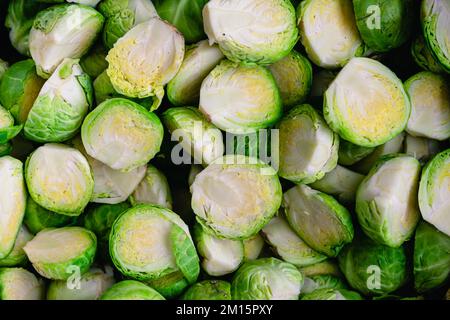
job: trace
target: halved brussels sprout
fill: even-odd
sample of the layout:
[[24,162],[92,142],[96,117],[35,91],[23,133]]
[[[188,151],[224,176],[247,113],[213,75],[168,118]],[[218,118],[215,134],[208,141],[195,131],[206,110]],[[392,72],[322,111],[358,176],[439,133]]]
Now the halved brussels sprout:
[[204,29],[208,36],[210,44],[217,43],[227,58],[232,61],[237,62],[265,64],[271,64],[285,57],[295,45],[298,39],[298,31],[296,25],[296,16],[295,9],[289,1],[285,0],[233,0],[227,1],[211,0],[203,7]]
[[150,0],[103,0],[98,7],[98,9],[106,18],[105,25],[103,31],[103,41],[107,48],[113,48],[114,44],[131,29],[135,26],[150,19],[158,16],[155,8]]
[[415,233],[414,252],[414,281],[415,287],[419,293],[425,292],[432,289],[443,285],[449,277],[450,273],[450,237],[439,231],[431,225],[425,222],[420,222]]
[[372,148],[359,146],[345,140],[341,139],[340,142],[338,154],[338,164],[346,166],[350,166],[354,164],[368,156],[376,149]]
[[399,47],[409,39],[413,28],[414,14],[414,0],[392,0],[388,1],[378,0],[353,0],[353,5],[356,18],[357,27],[364,42],[368,47],[376,52],[386,52]]
[[343,289],[323,288],[325,289],[319,289],[301,296],[300,300],[363,300],[360,294],[356,292]]
[[94,7],[101,1],[99,0],[38,0],[39,2],[50,3],[64,3],[62,2],[76,3],[89,6]]
[[47,300],[98,300],[101,295],[113,285],[115,281],[112,268],[110,266],[106,266],[104,270],[100,268],[92,268],[87,272],[80,276],[77,283],[73,283],[69,281],[59,280],[55,280],[51,281],[47,289],[47,295],[46,293]]
[[392,247],[398,247],[411,237],[420,218],[420,214],[417,201],[417,196],[421,166],[418,160],[413,157],[406,155],[392,154],[383,157],[379,160],[364,179],[359,186],[356,197],[356,211],[358,220],[362,229],[368,237],[379,243]]
[[301,54],[294,50],[292,50],[286,57],[269,66],[269,68],[274,77],[280,92],[284,108],[289,108],[304,102],[310,94],[313,76],[312,75],[312,66],[308,59]]
[[259,233],[248,239],[243,240],[244,250],[244,261],[249,261],[256,260],[259,256],[264,246],[264,239]]
[[233,272],[238,269],[244,258],[244,249],[243,242],[239,240],[222,239],[208,233],[197,223],[194,227],[193,235],[199,255],[203,257],[202,267],[209,276],[222,276]]
[[25,177],[30,195],[37,204],[53,212],[70,216],[76,216],[80,215],[92,197],[94,186],[93,176],[88,162],[81,152],[77,150],[61,144],[47,144],[35,150],[28,158],[25,167]]
[[429,71],[436,73],[440,73],[444,72],[442,67],[436,60],[433,56],[429,48],[425,42],[423,35],[420,34],[417,38],[413,41],[411,49],[411,53],[417,65],[423,69]]
[[89,75],[90,77],[95,78],[105,71],[108,66],[106,59],[107,51],[102,44],[97,43],[88,53],[81,58],[80,64],[85,73]]
[[219,236],[231,239],[246,239],[258,233],[267,222],[274,216],[281,204],[282,194],[281,186],[278,177],[272,167],[255,158],[228,155],[218,159],[197,175],[191,187],[192,197],[192,208],[197,217],[197,221],[205,228],[210,229]]
[[81,68],[77,60],[71,59],[64,59],[47,81],[42,88],[29,113],[24,128],[25,138],[41,143],[50,142],[60,142],[68,140],[77,134],[85,116],[93,105],[93,90],[90,78]]
[[[112,226],[109,243],[111,257],[118,270],[128,277],[149,282],[157,290],[162,287],[167,291],[162,294],[170,292],[170,296],[179,294],[185,287],[196,282],[200,270],[198,257],[187,226],[180,217],[168,209],[162,207],[150,205],[139,205],[128,210],[118,217]],[[176,287],[180,292],[169,291],[171,287]],[[174,277],[181,273],[181,278]],[[179,287],[180,282],[184,285]]]
[[36,63],[37,73],[44,78],[49,78],[56,68],[66,58],[76,59],[81,57],[87,52],[101,30],[103,25],[104,19],[102,15],[94,9],[87,6],[72,4],[62,4],[50,7],[38,13],[33,23],[29,38],[30,53]]
[[425,138],[417,137],[407,134],[404,144],[404,151],[405,153],[414,157],[422,163],[428,162],[431,158],[435,156],[440,150],[440,145],[438,141]]
[[155,114],[148,111],[143,107],[129,100],[120,98],[113,98],[102,103],[98,106],[88,115],[83,123],[81,132],[83,144],[86,150],[89,155],[116,170],[126,171],[130,171],[149,162],[159,151],[163,137],[163,127],[160,120]]
[[337,68],[345,65],[352,57],[362,55],[364,51],[364,47],[358,31],[353,11],[351,0],[303,0],[297,10],[299,28],[300,28],[301,41],[305,48],[309,58],[317,65],[326,68]]
[[439,140],[445,140],[450,138],[450,86],[447,79],[443,76],[425,71],[417,74],[408,79],[405,83],[405,87],[410,97],[412,109],[410,117],[406,129],[409,134],[416,136]]
[[187,48],[183,62],[180,69],[175,77],[168,83],[167,90],[167,94],[168,98],[173,105],[181,107],[191,105],[198,105],[201,85],[203,81],[207,76],[219,63],[224,57],[218,46],[214,45],[210,46],[206,40],[205,40]]
[[43,281],[39,279],[32,273],[22,268],[0,268],[0,300],[44,300],[45,288]]
[[424,220],[435,226],[440,231],[450,236],[450,204],[449,200],[450,196],[450,191],[449,187],[450,181],[450,148],[437,155],[427,164],[423,170],[419,188],[419,203],[420,211]]
[[276,216],[263,228],[261,232],[275,253],[283,260],[299,267],[302,267],[310,265],[326,260],[327,256],[319,253],[310,248],[291,228],[285,219],[280,216]]
[[344,248],[339,256],[339,265],[349,284],[354,288],[365,295],[383,295],[394,291],[403,286],[407,279],[407,264],[405,251],[403,247],[394,248],[378,244],[366,238],[357,239],[349,245]]
[[220,280],[204,280],[193,285],[185,291],[181,297],[182,300],[231,300],[231,286],[228,282]]
[[324,108],[324,116],[330,127],[344,139],[358,145],[366,147],[374,147],[385,143],[397,135],[405,129],[411,110],[410,100],[401,82],[393,72],[376,60],[365,58],[353,58],[339,73],[325,93]]
[[64,227],[60,228],[47,228],[40,232],[29,242],[23,248],[36,271],[44,277],[49,279],[58,280],[66,280],[73,275],[81,275],[89,270],[95,257],[97,242],[95,234],[89,230],[79,227]]
[[154,289],[138,281],[130,280],[125,280],[115,284],[104,293],[100,298],[102,300],[165,300],[165,298]]
[[352,241],[354,233],[351,217],[349,212],[331,196],[312,189],[305,185],[299,185],[287,191],[284,195],[283,204],[284,212],[289,223],[293,230],[313,249],[328,256],[333,257],[337,256],[344,245]]
[[302,295],[309,294],[317,290],[326,289],[347,289],[347,285],[345,283],[340,277],[330,274],[322,274],[320,275],[305,276],[304,284],[301,291]]
[[155,167],[149,164],[147,167],[147,170],[144,177],[134,191],[130,197],[130,201],[133,206],[140,204],[155,204],[172,210],[172,200],[171,191],[167,179],[162,172]]
[[109,52],[106,58],[109,64],[106,72],[113,86],[117,92],[126,96],[134,98],[144,98],[154,96],[152,110],[158,108],[164,95],[164,91],[163,86],[169,82],[177,73],[181,66],[184,56],[185,48],[183,36],[172,26],[158,18],[153,18],[145,22],[139,24],[123,35]]
[[36,74],[36,67],[33,60],[29,59],[15,63],[6,71],[1,80],[0,85],[0,103],[8,110],[9,110],[19,124],[23,124],[27,120],[28,114],[36,99],[45,81]]
[[291,264],[275,258],[266,258],[248,262],[241,266],[234,276],[231,285],[231,295],[233,300],[298,300],[301,288],[304,280],[302,274]]
[[450,4],[448,1],[432,0],[422,0],[421,7],[421,22],[425,40],[434,57],[445,70],[450,73],[450,33],[448,25],[450,18]]
[[329,259],[324,261],[310,266],[304,267],[303,267],[299,269],[304,276],[310,278],[315,276],[328,275],[332,275],[337,277],[341,277],[342,276],[341,272],[337,263],[338,262],[333,259]]
[[311,105],[305,104],[292,108],[277,125],[279,130],[280,142],[280,162],[279,175],[288,180],[298,183],[311,183],[322,178],[328,172],[332,170],[336,167],[338,158],[339,138],[328,126],[318,112]]
[[32,234],[36,234],[44,229],[49,228],[56,228],[65,226],[70,225],[74,223],[77,217],[73,217],[61,214],[58,214],[44,208],[37,204],[31,197],[27,197],[26,208],[24,217],[23,222],[28,228]]
[[169,108],[162,116],[164,123],[172,135],[172,140],[178,141],[184,150],[192,156],[197,164],[209,164],[224,154],[224,145],[221,131],[208,121],[202,113],[197,108],[191,107],[179,107],[175,108]]
[[333,196],[337,198],[341,202],[347,204],[353,203],[355,199],[357,189],[359,185],[364,178],[364,176],[339,165],[334,169],[325,175],[322,179],[315,182],[310,186],[315,189]]
[[19,134],[22,129],[23,126],[21,125],[14,126],[14,119],[10,112],[8,111],[0,105],[0,144],[5,144]]
[[209,120],[219,128],[225,131],[236,134],[244,134],[254,132],[259,129],[266,128],[276,123],[282,115],[282,103],[280,93],[273,76],[268,69],[261,66],[253,65],[241,65],[225,60],[215,67],[202,83],[200,94],[200,103],[199,108]]
[[10,254],[13,249],[15,241],[20,229],[25,211],[26,201],[26,191],[23,176],[23,166],[22,162],[9,156],[0,157],[0,180],[2,185],[0,195],[0,259],[4,259]]
[[0,260],[0,267],[10,267],[21,266],[25,265],[27,261],[27,257],[23,249],[27,242],[29,242],[34,236],[28,231],[26,227],[22,225],[15,240],[14,246],[11,252],[4,258]]

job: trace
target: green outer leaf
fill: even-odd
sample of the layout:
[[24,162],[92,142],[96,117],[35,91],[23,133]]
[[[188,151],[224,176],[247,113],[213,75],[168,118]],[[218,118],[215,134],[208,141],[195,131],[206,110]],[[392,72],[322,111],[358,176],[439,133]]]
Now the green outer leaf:
[[100,300],[166,300],[159,293],[150,287],[140,282],[132,280],[125,280],[115,284],[104,293],[100,298]]
[[181,300],[231,300],[231,287],[230,283],[225,281],[219,280],[204,280],[193,285],[185,291],[185,293],[181,296]]
[[189,235],[180,227],[173,224],[170,236],[171,240],[172,250],[174,254],[177,265],[182,273],[183,273],[189,284],[193,284],[197,279],[200,272],[199,258],[195,247],[193,242]]
[[10,142],[5,144],[0,144],[0,157],[6,156],[11,154],[13,148]]
[[178,271],[165,275],[160,278],[148,281],[148,284],[156,290],[162,295],[166,298],[175,298],[179,296],[189,285],[189,284],[184,276],[180,271]]
[[117,41],[119,39],[127,33],[134,25],[134,13],[127,8],[126,8],[119,12],[118,12],[106,20],[103,32],[103,41],[106,47],[110,49],[114,47],[114,45]]
[[19,125],[15,126],[6,128],[0,128],[0,144],[5,144],[10,140],[12,139],[20,133],[23,127],[23,125]]
[[411,54],[415,61],[418,66],[427,71],[430,71],[436,73],[442,73],[445,71],[440,64],[436,60],[433,56],[430,50],[426,44],[423,35],[419,35],[413,42],[411,48]]
[[300,300],[363,300],[360,294],[356,292],[343,289],[323,288],[324,289],[319,289],[307,294],[301,296]]
[[44,10],[39,12],[34,20],[33,24],[33,28],[41,31],[47,34],[51,32],[60,19],[66,15],[73,5],[65,4],[58,5],[52,6],[50,10]]
[[363,159],[372,153],[376,149],[372,148],[364,147],[356,145],[341,138],[340,142],[338,154],[338,164],[345,166],[349,166],[354,164]]
[[13,249],[8,256],[3,259],[0,259],[0,267],[11,267],[24,266],[28,260],[23,248],[29,240],[30,241],[34,236],[22,225],[15,241]]

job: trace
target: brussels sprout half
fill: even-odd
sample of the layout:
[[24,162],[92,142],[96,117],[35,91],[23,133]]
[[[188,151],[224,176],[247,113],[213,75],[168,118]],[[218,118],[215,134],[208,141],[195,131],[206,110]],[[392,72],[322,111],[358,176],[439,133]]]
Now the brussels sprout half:
[[98,106],[85,118],[83,123],[81,133],[83,144],[88,155],[102,162],[115,170],[130,171],[149,162],[159,151],[163,137],[163,127],[160,120],[155,114],[148,111],[143,107],[129,100],[120,98],[116,98],[105,101]]
[[94,185],[91,169],[88,162],[84,156],[77,150],[61,144],[47,144],[38,148],[28,157],[25,167],[25,177],[30,195],[37,204],[53,212],[70,216],[79,216],[90,200],[92,196]]
[[241,65],[225,60],[215,67],[202,83],[200,94],[200,103],[199,108],[211,122],[219,128],[225,131],[236,134],[242,134],[251,133],[261,129],[266,128],[276,123],[282,115],[282,103],[280,94],[274,78],[268,69],[257,65]]
[[450,191],[449,187],[450,179],[450,148],[436,155],[423,169],[419,187],[419,203],[420,211],[424,220],[435,226],[439,230],[449,236],[450,236],[450,204],[449,200],[450,196]]
[[301,296],[300,300],[363,300],[360,294],[356,292],[342,289],[323,288],[325,289],[319,289]]
[[22,268],[0,268],[0,300],[44,300],[45,288],[43,281],[39,279],[32,273]]
[[14,126],[14,119],[10,112],[8,111],[0,105],[0,145],[4,145],[5,144],[19,134],[22,129],[23,126],[21,125]]
[[197,221],[205,228],[210,229],[219,236],[235,240],[248,238],[259,232],[266,223],[270,220],[280,207],[282,195],[281,185],[278,178],[273,169],[261,161],[254,158],[228,155],[218,159],[197,175],[191,187],[192,197],[192,208],[197,217]]
[[303,267],[299,269],[305,277],[311,278],[317,276],[326,275],[330,275],[338,277],[342,276],[341,272],[337,263],[338,262],[333,259],[329,259],[322,262],[312,265],[305,267]]
[[244,250],[244,261],[250,261],[255,260],[258,258],[262,251],[265,243],[263,238],[259,233],[248,239],[243,240]]
[[115,284],[104,293],[100,298],[102,300],[165,300],[165,298],[154,289],[140,282],[132,280],[125,280]]
[[181,297],[182,300],[231,300],[231,287],[230,283],[220,280],[205,280],[195,284],[188,288],[185,292]]
[[94,9],[87,6],[72,4],[62,4],[50,7],[38,13],[33,23],[29,38],[30,53],[36,63],[37,73],[44,78],[49,78],[60,63],[66,58],[76,59],[81,57],[87,52],[101,30],[103,25],[104,19],[102,15]]
[[328,256],[333,257],[337,256],[344,245],[352,241],[354,233],[351,217],[347,209],[337,202],[333,197],[313,189],[305,185],[299,185],[287,191],[284,195],[283,204],[284,212],[289,223],[293,230],[313,249]]
[[304,283],[301,292],[302,296],[309,294],[317,290],[328,289],[347,289],[347,286],[343,280],[339,277],[334,275],[328,274],[323,274],[319,275],[305,276]]
[[48,228],[40,232],[29,242],[23,248],[27,255],[35,270],[44,277],[53,280],[66,280],[74,274],[82,274],[88,271],[92,264],[96,253],[97,241],[94,233],[86,229],[79,227],[63,227],[61,228]]
[[0,179],[1,183],[0,188],[0,220],[2,221],[0,224],[0,259],[6,258],[11,252],[13,250],[15,241],[20,229],[25,210],[27,196],[23,176],[23,166],[22,162],[9,156],[0,157]]
[[285,57],[295,45],[298,39],[298,31],[296,27],[296,15],[295,10],[289,0],[233,0],[227,1],[211,0],[203,7],[204,29],[208,36],[210,44],[217,43],[222,51],[228,59],[235,62],[254,63],[265,65],[273,63]]
[[301,288],[304,280],[302,274],[291,264],[275,258],[266,258],[248,262],[241,266],[234,276],[231,285],[231,295],[233,300],[298,300]]
[[28,242],[33,238],[33,235],[28,231],[26,227],[22,225],[19,230],[18,234],[15,240],[14,246],[11,252],[4,258],[0,260],[0,267],[12,267],[21,266],[25,265],[28,260],[23,248],[26,244]]
[[411,112],[411,105],[408,95],[404,89],[402,83],[393,72],[377,61],[367,58],[353,58],[339,73],[325,93],[324,104],[324,116],[330,127],[344,139],[358,145],[366,147],[375,147],[388,141],[404,130]]
[[426,44],[423,35],[419,35],[413,42],[411,48],[411,53],[417,65],[423,69],[431,72],[440,73],[444,72],[444,70],[440,64],[436,60],[433,56],[430,50]]

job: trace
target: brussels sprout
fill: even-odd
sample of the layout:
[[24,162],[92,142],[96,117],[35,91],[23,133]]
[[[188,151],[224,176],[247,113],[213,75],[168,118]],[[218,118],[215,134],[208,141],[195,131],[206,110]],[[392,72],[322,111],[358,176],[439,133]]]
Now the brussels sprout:
[[77,134],[85,116],[93,105],[93,90],[91,81],[89,77],[81,68],[77,60],[69,59],[64,59],[47,81],[42,88],[29,113],[24,128],[25,138],[41,143],[50,142],[60,142],[68,140]]
[[0,82],[2,78],[6,71],[8,70],[9,66],[8,62],[4,61],[5,60],[0,59]]
[[256,260],[259,256],[264,246],[264,241],[263,237],[259,234],[257,234],[252,237],[244,240],[243,239],[244,251],[244,261],[249,261]]
[[414,16],[413,12],[414,0],[393,0],[389,1],[377,0],[353,0],[353,5],[358,29],[365,44],[376,52],[386,52],[392,49],[399,47],[409,39],[413,26]]
[[247,262],[241,266],[234,276],[231,285],[231,295],[234,300],[298,300],[301,288],[304,280],[302,275],[292,264],[284,262],[275,258],[265,258]]
[[408,79],[405,83],[405,87],[410,97],[412,109],[411,110],[411,115],[407,124],[406,130],[410,135],[439,140],[445,140],[450,138],[450,86],[447,79],[442,76],[429,72],[425,71],[417,74]]
[[12,150],[12,146],[11,143],[8,143],[4,144],[0,144],[0,157],[6,156],[11,154]]
[[333,197],[318,191],[312,189],[305,185],[299,185],[287,191],[284,195],[283,204],[284,212],[289,223],[293,230],[313,249],[328,256],[333,257],[337,256],[344,245],[351,242],[353,238],[354,232],[350,214],[347,209],[338,203]]
[[[118,270],[128,277],[149,282],[162,280],[154,286],[158,291],[158,287],[164,287],[167,291],[162,293],[170,296],[179,294],[186,286],[195,282],[199,273],[199,260],[187,226],[180,217],[168,209],[162,207],[150,205],[139,205],[128,210],[118,217],[113,224],[109,240],[110,254],[113,261]],[[167,294],[170,287],[175,287],[178,289]],[[181,280],[173,276],[181,273]],[[181,281],[184,287],[178,286]],[[170,279],[164,278],[170,275]]]
[[363,300],[360,294],[356,292],[343,289],[323,288],[325,289],[319,289],[301,296],[300,300]]
[[420,211],[424,220],[431,224],[439,230],[449,236],[450,236],[450,203],[448,200],[450,197],[450,189],[448,188],[450,181],[450,177],[449,173],[450,169],[450,149],[447,149],[434,157],[425,167],[422,173],[419,189],[419,203]]
[[[303,267],[299,269],[305,277],[311,278],[315,276],[328,275],[332,275],[338,277],[342,276],[338,265],[336,261],[331,259],[329,259],[324,261],[310,266],[304,267]],[[306,278],[305,280],[305,285],[306,283]]]
[[172,134],[172,140],[178,140],[184,151],[190,154],[195,159],[195,163],[203,164],[209,164],[224,154],[224,145],[221,131],[212,124],[208,122],[204,116],[197,108],[191,107],[179,107],[175,108],[169,108],[163,115],[163,121],[165,125]]
[[304,102],[308,98],[312,85],[312,66],[308,59],[293,49],[287,56],[275,63],[269,66],[269,68],[274,77],[280,92],[284,108],[289,108]]
[[340,142],[338,154],[338,162],[340,165],[349,166],[354,164],[368,156],[376,149],[374,148],[364,147],[356,145],[345,140],[341,139]]
[[417,196],[421,166],[416,158],[406,155],[391,154],[383,157],[379,160],[364,179],[359,186],[356,197],[356,212],[359,223],[366,235],[378,243],[393,247],[398,247],[411,237],[419,220],[420,216],[417,200]]
[[56,144],[47,144],[35,150],[27,160],[25,167],[25,177],[30,195],[36,203],[48,210],[61,214],[72,216],[77,216],[81,214],[91,198],[93,192],[94,184],[90,166],[85,157],[77,150],[64,145]]
[[74,223],[77,218],[69,216],[55,213],[44,208],[37,204],[31,197],[27,197],[26,208],[24,217],[23,222],[28,228],[32,234],[36,234],[44,229],[49,228],[56,228],[65,226],[70,225]]
[[211,72],[205,79],[202,84],[200,94],[200,103],[199,108],[211,122],[221,129],[228,132],[236,134],[244,134],[254,132],[259,129],[266,128],[276,123],[282,115],[282,106],[281,97],[274,78],[268,69],[261,66],[253,65],[242,65],[236,64],[225,59],[215,68]]
[[189,0],[185,1],[171,0],[153,0],[157,11],[160,17],[174,25],[183,35],[187,43],[192,43],[200,40],[206,37],[206,36],[203,30],[203,22],[202,11],[203,7],[209,0]]
[[358,31],[353,11],[351,0],[308,0],[302,1],[297,11],[301,40],[311,61],[324,68],[337,68],[345,65],[352,57],[362,55],[364,51],[364,47]]
[[0,268],[0,300],[40,300],[44,299],[45,290],[43,281],[30,272],[22,268]]
[[140,24],[134,27],[118,40],[113,49],[110,50],[106,58],[109,65],[106,71],[115,90],[119,93],[132,98],[139,98],[154,97],[152,110],[158,108],[164,95],[164,91],[163,86],[169,82],[177,73],[181,66],[184,57],[185,49],[183,36],[172,26],[158,18],[153,18],[148,21]]
[[188,48],[186,52],[182,65],[176,76],[168,83],[167,90],[167,94],[168,98],[173,105],[178,106],[198,105],[201,85],[203,81],[207,76],[219,63],[224,57],[217,45],[210,46],[206,40],[204,40]]
[[9,255],[2,259],[0,259],[0,267],[10,267],[21,266],[25,265],[27,261],[27,257],[23,249],[27,242],[31,240],[33,236],[27,229],[27,228],[22,225],[20,228],[12,250]]
[[154,157],[159,150],[163,139],[163,127],[158,117],[141,106],[129,100],[120,98],[113,98],[102,103],[97,107],[87,116],[83,123],[81,132],[83,144],[88,154],[92,157],[102,162],[115,170],[130,171],[145,164]]
[[448,1],[432,0],[422,0],[421,7],[421,22],[425,40],[434,57],[445,70],[450,73],[450,47],[448,22],[450,18],[450,5]]
[[0,157],[0,180],[1,182],[0,189],[0,259],[6,259],[13,249],[15,241],[20,229],[25,210],[26,202],[26,194],[25,185],[23,177],[23,165],[20,161],[9,156]]
[[231,288],[230,283],[220,280],[204,280],[206,281],[199,282],[193,285],[189,288],[186,291],[181,297],[182,300],[231,300]]
[[36,271],[41,275],[46,278],[54,280],[66,280],[74,274],[82,274],[88,271],[95,257],[97,242],[95,234],[89,230],[79,227],[64,227],[60,228],[48,228],[40,232],[30,241],[23,248]]
[[99,0],[38,0],[39,2],[50,3],[64,3],[62,2],[76,3],[89,6],[94,7],[101,1]]
[[433,56],[430,50],[426,44],[423,36],[420,35],[413,41],[411,49],[411,53],[417,65],[423,69],[431,72],[440,73],[444,72],[442,67],[436,60]]
[[311,265],[328,259],[326,256],[317,252],[312,249],[293,231],[284,218],[276,216],[262,229],[262,233],[273,250],[281,259],[294,265],[300,267]]
[[215,236],[204,231],[202,227],[197,223],[194,227],[194,239],[199,255],[203,257],[202,266],[206,273],[212,276],[222,276],[233,272],[238,269],[244,258],[244,249],[243,242],[238,240],[222,239]]
[[420,222],[415,233],[414,254],[414,281],[416,290],[421,293],[440,286],[446,282],[450,274],[450,237],[442,233],[426,222]]
[[402,83],[392,71],[377,61],[367,58],[353,58],[339,73],[325,93],[324,104],[324,116],[330,127],[344,139],[358,145],[366,147],[373,147],[384,144],[404,130],[411,112],[411,106],[408,95],[404,89]]
[[384,144],[373,149],[371,153],[366,157],[362,160],[357,163],[354,167],[355,170],[363,174],[367,174],[375,164],[382,156],[390,154],[398,153],[402,152],[403,144],[405,137],[405,133],[403,132],[398,135]]
[[337,198],[341,202],[347,204],[353,203],[355,199],[357,189],[359,185],[364,178],[364,176],[358,173],[352,171],[344,167],[338,165],[335,169],[325,175],[322,179],[315,182],[310,186],[315,189],[333,196]]
[[33,60],[29,59],[15,63],[6,71],[1,80],[0,85],[0,103],[8,110],[9,110],[15,119],[19,124],[23,124],[27,120],[28,114],[36,99],[45,81],[36,74],[36,68]]
[[36,14],[46,6],[35,0],[12,0],[9,2],[8,11],[5,21],[5,25],[9,30],[9,38],[11,43],[16,50],[23,55],[30,56],[29,47],[29,36]]
[[429,160],[440,151],[440,145],[438,141],[425,138],[417,137],[412,136],[408,134],[406,137],[404,144],[404,151],[405,153],[414,157],[422,163],[426,162]]
[[19,134],[22,129],[23,125],[14,126],[14,119],[10,112],[8,111],[0,105],[0,144],[5,144]]
[[345,283],[341,278],[334,275],[325,274],[322,275],[305,276],[304,284],[301,291],[302,296],[317,291],[315,290],[330,289],[347,289],[347,285]]
[[349,284],[354,288],[365,295],[380,295],[387,294],[396,290],[402,286],[406,281],[407,277],[406,262],[406,256],[403,247],[394,248],[375,243],[368,239],[362,238],[355,241],[344,248],[339,256],[339,265]]
[[156,204],[169,209],[172,209],[172,198],[170,188],[167,180],[163,173],[153,166],[148,164],[147,170],[144,177],[140,183],[135,189],[133,193],[130,197],[130,201],[133,206],[140,204]]
[[197,220],[205,229],[210,229],[219,236],[235,240],[248,238],[259,232],[262,228],[274,215],[280,207],[282,196],[281,184],[273,169],[258,159],[241,156],[233,156],[229,155],[218,159],[197,175],[191,187],[192,197],[192,209],[197,216]]
[[193,183],[197,175],[204,169],[203,166],[199,165],[198,165],[192,164],[194,165],[191,165],[188,178],[188,183],[190,187]]
[[50,7],[38,13],[33,23],[29,38],[30,53],[36,63],[37,73],[44,78],[49,78],[56,68],[66,58],[76,59],[81,57],[87,52],[101,30],[103,25],[104,19],[100,13],[90,7],[73,4],[63,4]]
[[115,284],[104,293],[100,298],[102,300],[165,300],[165,298],[159,294],[156,290],[140,282],[132,280],[125,280]]
[[309,105],[305,104],[293,108],[289,112],[278,124],[280,139],[280,162],[279,175],[288,180],[298,183],[311,183],[322,178],[328,172],[334,169],[337,165],[339,141],[339,137],[331,131],[323,119],[315,109]]
[[149,285],[166,298],[174,298],[179,296],[191,283],[189,283],[182,272],[177,271],[169,274],[160,278],[148,281],[146,284]]
[[106,47],[110,49],[113,48],[114,44],[131,29],[135,26],[150,19],[158,16],[154,6],[150,0],[103,0],[98,7],[98,9],[106,18],[105,25],[103,31],[103,41]]
[[70,281],[56,280],[51,281],[47,290],[47,300],[98,300],[101,295],[115,283],[112,267],[107,266],[103,270],[99,268],[92,268],[87,272],[82,275],[77,283],[71,283]]
[[210,0],[203,8],[204,29],[209,39],[210,44],[217,43],[222,51],[229,60],[236,62],[267,64],[273,63],[283,58],[292,50],[298,39],[298,31],[296,27],[296,16],[295,9],[288,0],[232,0],[228,1]]
[[97,44],[85,55],[80,59],[80,64],[85,73],[89,75],[90,77],[95,78],[104,72],[108,66],[108,64],[106,61],[107,50],[101,44]]

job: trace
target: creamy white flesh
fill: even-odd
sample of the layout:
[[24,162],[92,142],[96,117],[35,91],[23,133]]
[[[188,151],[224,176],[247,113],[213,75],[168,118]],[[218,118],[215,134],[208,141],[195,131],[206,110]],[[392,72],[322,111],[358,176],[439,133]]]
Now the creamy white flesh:
[[3,128],[7,128],[13,126],[14,124],[14,119],[10,113],[4,108],[0,105],[0,130]]
[[171,193],[166,177],[157,169],[153,166],[149,165],[146,172],[144,177],[139,184],[135,189],[132,194],[132,203],[137,204],[155,204],[160,205],[171,210],[172,206],[172,202]]
[[243,241],[244,249],[244,259],[245,261],[254,260],[258,258],[263,248],[264,244],[264,240],[260,234],[256,234],[256,235],[250,238]]
[[439,143],[438,141],[425,138],[417,137],[412,136],[408,134],[405,140],[405,153],[411,155],[419,160],[426,160],[432,156],[439,152]]
[[43,299],[44,292],[45,290],[43,281],[38,280],[34,274],[24,269],[20,268],[12,268],[7,270],[6,268],[7,272],[1,275],[0,281],[2,288],[2,298],[6,300],[39,300]]
[[158,17],[158,14],[153,4],[150,0],[128,0],[128,7],[134,14],[134,25],[137,25],[143,22],[150,20],[151,18]]
[[299,282],[299,278],[293,276],[291,272],[284,273],[283,271],[275,267],[271,267],[270,269],[262,271],[264,278],[264,282],[270,289],[272,295],[269,300],[289,300],[293,299],[293,296],[297,298],[300,293],[301,285]]

